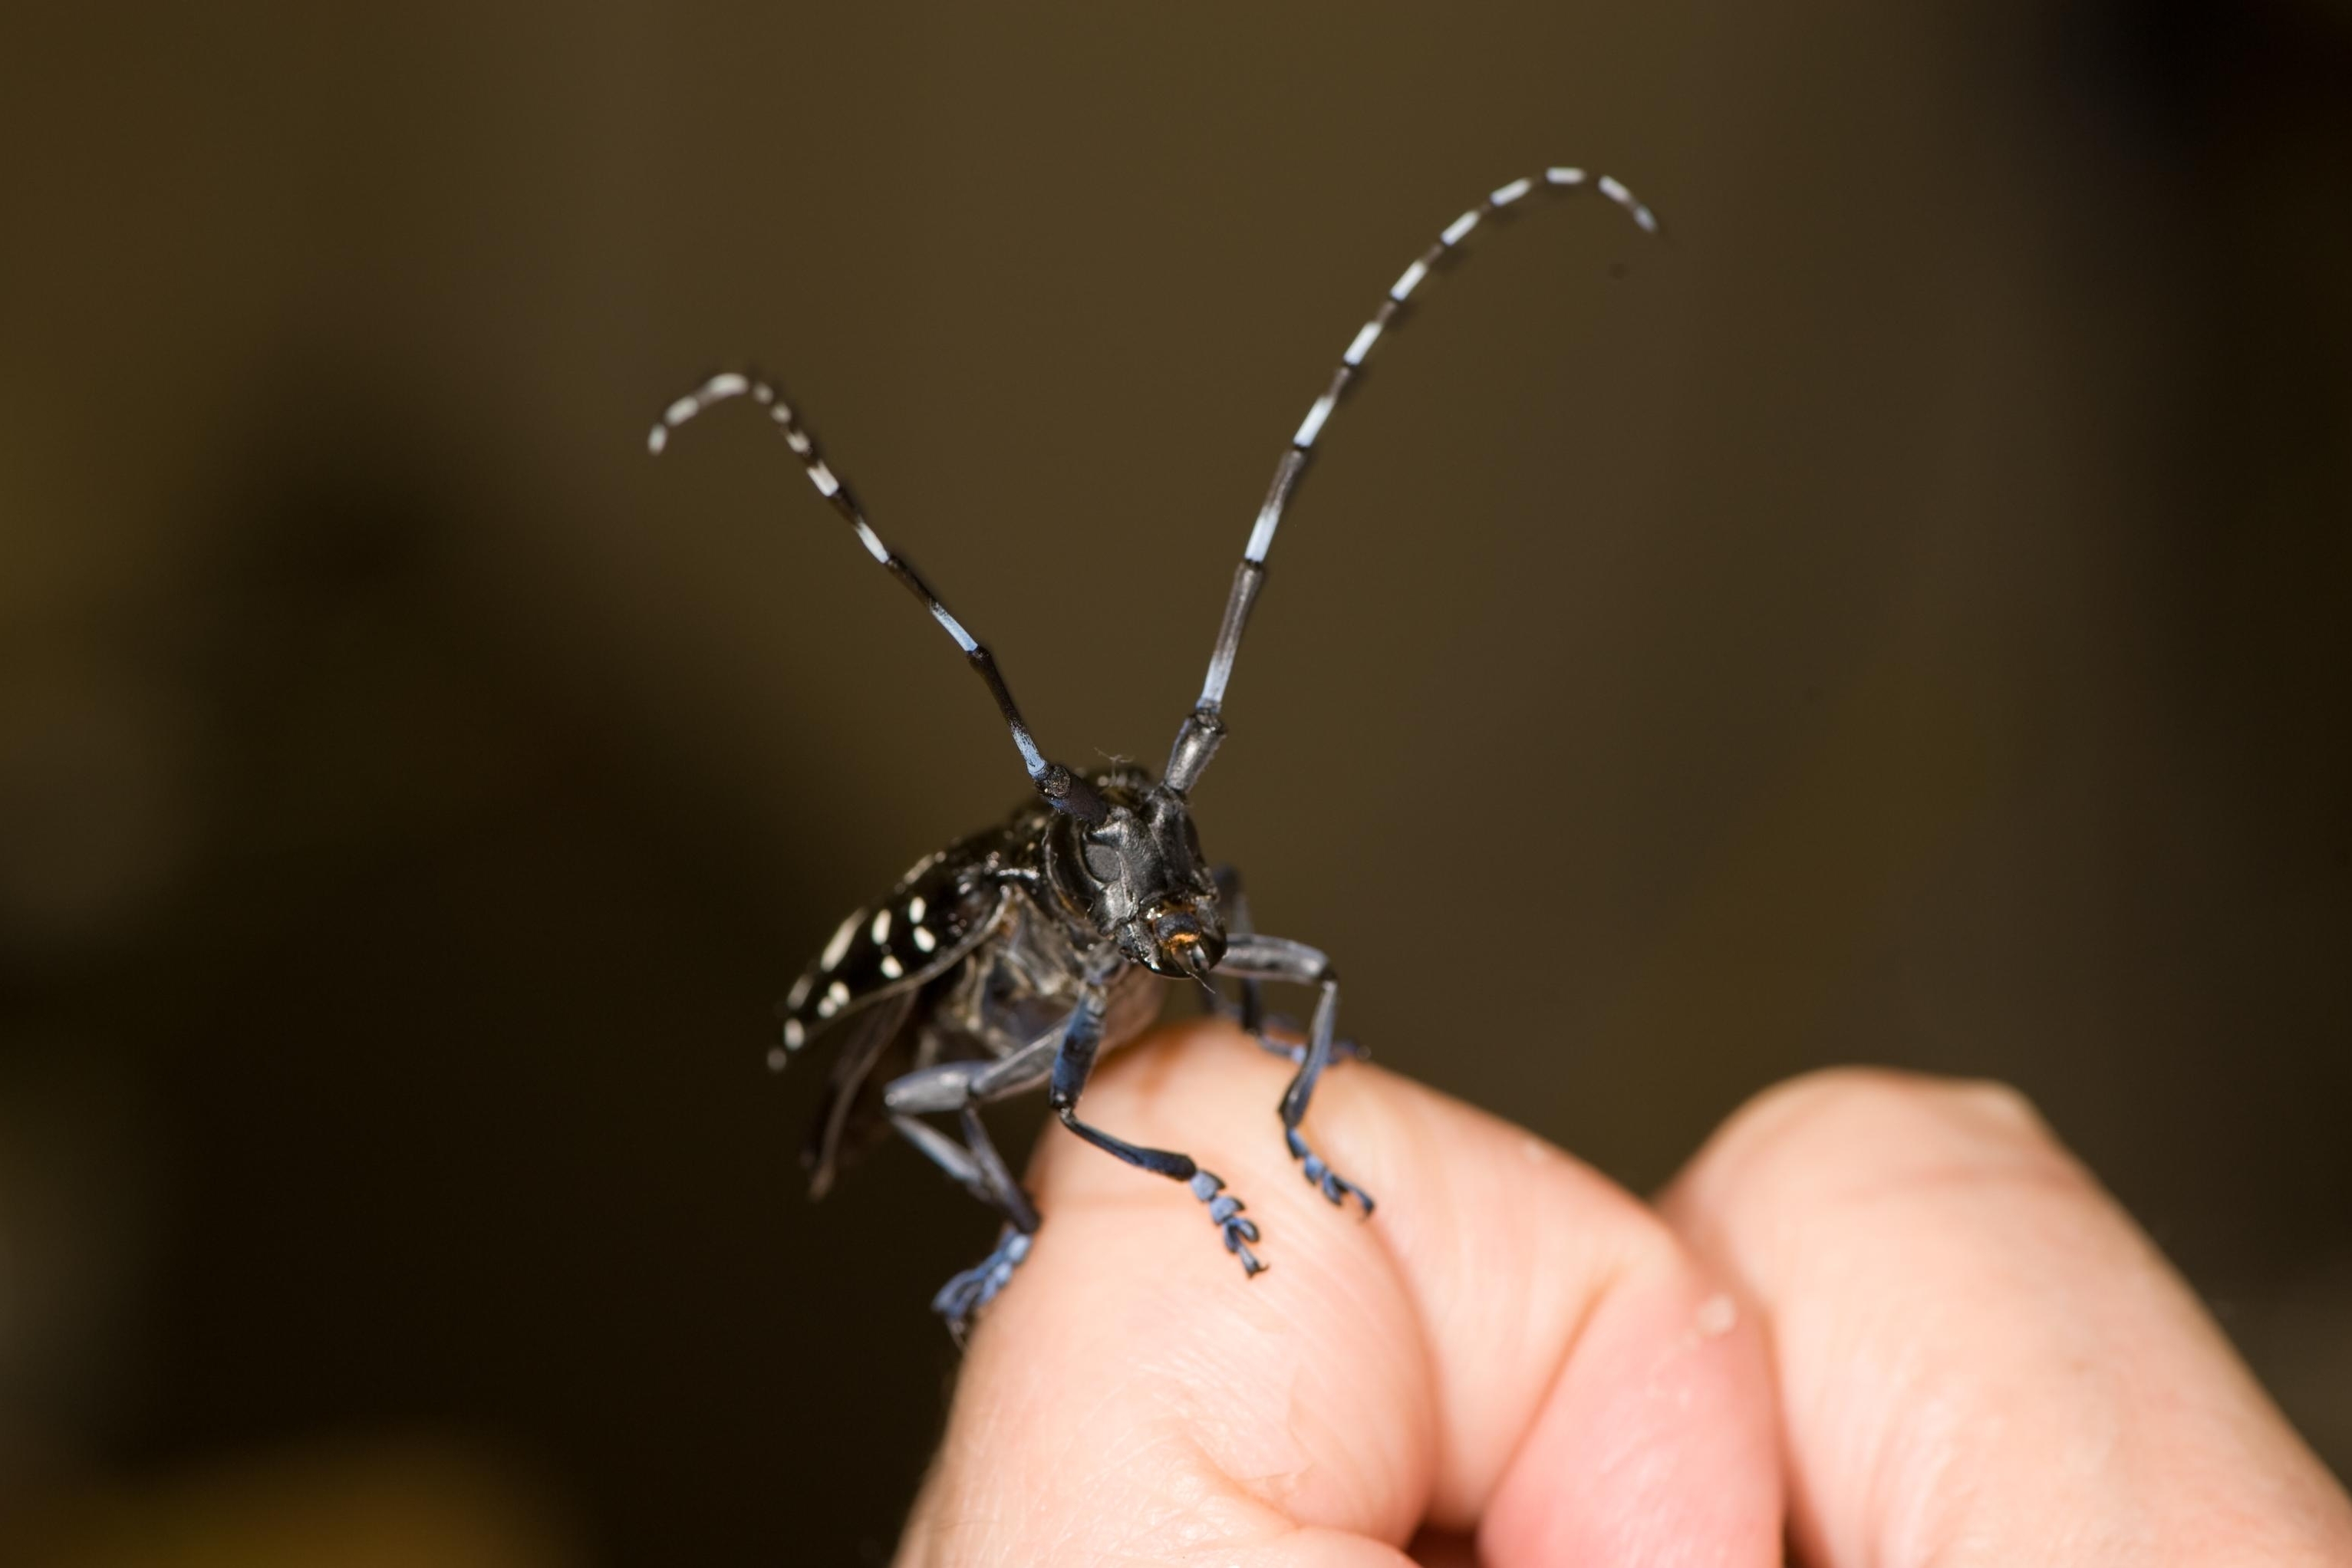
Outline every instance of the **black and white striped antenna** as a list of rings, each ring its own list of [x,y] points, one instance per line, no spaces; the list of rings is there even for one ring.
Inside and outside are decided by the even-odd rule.
[[[852,527],[864,549],[917,598],[957,645],[998,706],[1033,784],[1049,805],[1091,823],[1102,820],[1106,809],[1093,787],[1071,770],[1044,757],[989,649],[965,628],[911,564],[887,547],[869,524],[847,483],[830,468],[810,433],[774,384],[755,372],[724,372],[672,403],[648,433],[647,447],[656,457],[664,451],[673,432],[715,405],[746,395],[765,407],[816,489]]]
[[[1483,220],[1538,191],[1559,193],[1591,190],[1622,208],[1643,231],[1655,235],[1660,227],[1654,214],[1613,175],[1591,176],[1580,168],[1557,167],[1499,186],[1442,230],[1436,241],[1409,265],[1344,352],[1323,394],[1312,404],[1280,459],[1239,563],[1198,702],[1180,730],[1166,772],[1165,784],[1181,795],[1188,792],[1212,760],[1225,732],[1221,710],[1242,637],[1265,576],[1265,563],[1277,528],[1325,426],[1370,353],[1437,263],[1460,246]]]
[[[1318,439],[1369,355],[1433,268],[1486,219],[1536,192],[1592,191],[1622,209],[1643,232],[1659,232],[1655,215],[1617,179],[1571,167],[1556,167],[1499,186],[1443,229],[1435,241],[1409,265],[1344,351],[1324,392],[1313,402],[1281,458],[1239,563],[1198,702],[1179,731],[1164,780],[1179,795],[1187,793],[1212,760],[1225,733],[1221,710],[1244,632],[1265,577],[1266,554]],[[659,456],[674,432],[715,405],[746,396],[765,408],[819,494],[850,524],[863,548],[909,591],[956,644],[994,700],[1033,784],[1049,805],[1090,823],[1102,821],[1106,806],[1085,779],[1043,755],[990,651],[967,630],[910,563],[892,551],[872,528],[846,482],[828,465],[809,431],[774,384],[754,371],[717,374],[668,406],[648,433],[648,450]]]

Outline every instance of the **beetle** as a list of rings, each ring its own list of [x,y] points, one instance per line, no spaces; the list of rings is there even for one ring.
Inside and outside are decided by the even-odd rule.
[[[882,900],[845,918],[783,1002],[778,1069],[820,1036],[836,1042],[822,1108],[804,1152],[813,1196],[822,1196],[865,1134],[892,1128],[1005,1222],[995,1249],[942,1286],[931,1304],[959,1341],[1032,1249],[1041,1215],[991,1141],[980,1108],[1043,1087],[1053,1112],[1073,1134],[1132,1166],[1185,1185],[1249,1278],[1263,1272],[1259,1229],[1222,1178],[1180,1151],[1139,1146],[1079,1114],[1087,1081],[1100,1056],[1135,1038],[1159,1014],[1166,980],[1199,985],[1296,1069],[1277,1108],[1286,1145],[1307,1181],[1333,1204],[1373,1213],[1374,1198],[1314,1151],[1301,1127],[1320,1077],[1348,1047],[1335,1037],[1338,976],[1321,950],[1251,929],[1238,878],[1203,857],[1190,796],[1224,739],[1223,700],[1276,530],[1330,415],[1417,289],[1479,225],[1536,193],[1596,192],[1653,234],[1655,216],[1615,178],[1559,166],[1499,186],[1456,219],[1405,269],[1351,342],[1283,454],[1236,570],[1198,701],[1181,723],[1161,774],[1125,763],[1085,777],[1042,752],[993,658],[904,558],[884,542],[784,394],[757,372],[721,372],[670,405],[649,432],[648,450],[660,455],[678,428],[715,405],[744,398],[765,410],[817,491],[955,643],[996,704],[1034,792],[1008,819],[922,858]],[[1318,992],[1303,1045],[1267,1037],[1258,990],[1265,982],[1289,982]],[[1239,1002],[1227,1005],[1213,979],[1239,981]]]

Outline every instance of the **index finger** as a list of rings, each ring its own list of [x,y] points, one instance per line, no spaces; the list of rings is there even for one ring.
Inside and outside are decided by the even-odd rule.
[[[1324,1078],[1310,1123],[1317,1147],[1382,1200],[1369,1222],[1327,1205],[1286,1155],[1274,1111],[1289,1073],[1230,1026],[1205,1024],[1169,1032],[1108,1064],[1085,1100],[1087,1119],[1140,1142],[1188,1151],[1250,1204],[1269,1271],[1247,1280],[1184,1187],[1133,1171],[1049,1127],[1033,1176],[1045,1224],[1024,1266],[974,1332],[942,1451],[902,1542],[900,1563],[913,1564],[1188,1560],[1248,1564],[1396,1565],[1416,1530],[1477,1531],[1485,1561],[1778,1563],[1780,1515],[1770,1400],[1759,1334],[1651,1212],[1595,1173],[1522,1131],[1369,1066],[1350,1064]]]

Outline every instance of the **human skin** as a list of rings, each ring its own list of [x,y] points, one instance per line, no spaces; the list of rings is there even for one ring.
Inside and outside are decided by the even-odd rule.
[[[1369,1065],[1349,1064],[1323,1079],[1309,1128],[1333,1165],[1387,1200],[1370,1222],[1329,1207],[1286,1158],[1271,1113],[1289,1070],[1227,1026],[1205,1023],[1166,1031],[1106,1064],[1087,1094],[1088,1118],[1136,1141],[1192,1151],[1251,1204],[1271,1271],[1245,1282],[1197,1202],[1066,1137],[1044,1138],[1030,1180],[1047,1221],[1031,1258],[974,1330],[940,1452],[899,1546],[902,1568],[1178,1563],[1238,1568],[1402,1568],[1405,1563],[1773,1564],[1887,1568],[1931,1564],[2352,1564],[2352,1503],[2286,1425],[2164,1259],[2013,1092],[1861,1069],[1817,1074],[1766,1092],[1717,1131],[1654,1207],[1524,1131]]]

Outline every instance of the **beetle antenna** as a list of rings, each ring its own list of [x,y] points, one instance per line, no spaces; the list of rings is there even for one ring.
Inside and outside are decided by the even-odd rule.
[[[867,521],[849,486],[827,465],[814,437],[775,385],[754,371],[719,373],[669,405],[649,432],[646,447],[653,456],[663,453],[673,432],[716,404],[745,396],[764,406],[818,492],[849,522],[867,552],[910,592],[955,642],[996,703],[1034,787],[1050,806],[1092,824],[1103,820],[1107,807],[1087,780],[1042,755],[990,651],[968,632],[914,567],[885,544]]]
[[[1322,431],[1372,348],[1393,324],[1413,292],[1480,222],[1538,190],[1554,194],[1590,189],[1622,209],[1644,233],[1657,234],[1660,226],[1654,213],[1612,175],[1590,176],[1581,168],[1557,167],[1500,185],[1444,228],[1434,243],[1410,264],[1343,353],[1325,391],[1312,405],[1280,460],[1238,566],[1199,700],[1181,728],[1165,773],[1166,785],[1181,795],[1190,790],[1213,758],[1225,732],[1220,711],[1242,637],[1265,575],[1265,562],[1276,530]]]

